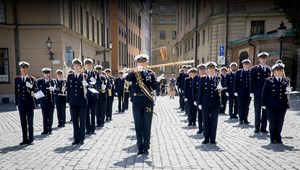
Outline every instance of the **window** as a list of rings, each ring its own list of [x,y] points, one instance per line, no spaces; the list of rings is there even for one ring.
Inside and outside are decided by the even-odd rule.
[[[8,49],[6,48],[0,48],[0,83],[9,83],[9,64],[8,53]]]
[[[206,43],[205,42],[205,30],[203,30],[202,33],[202,44]]]
[[[93,43],[95,39],[94,33],[95,31],[94,22],[94,16],[92,16],[92,39]]]
[[[160,23],[161,25],[165,25],[166,24],[166,20],[164,19],[160,19]]]
[[[90,13],[86,12],[86,35],[89,40],[89,14]]]
[[[103,43],[101,43],[104,48],[105,42],[105,30],[104,25],[105,24],[101,23],[101,40],[102,38],[101,42]]]
[[[166,31],[162,30],[160,30],[160,38],[161,40],[165,40],[166,38]]]
[[[165,13],[166,11],[166,9],[164,5],[161,5],[160,7],[160,11],[161,13]]]
[[[72,29],[73,28],[72,25],[72,0],[68,0],[68,9],[69,23],[69,28]]]
[[[176,13],[177,9],[177,6],[175,5],[173,6],[172,7],[172,13]]]
[[[191,42],[191,49],[195,48],[194,47],[194,43],[193,45],[194,39],[192,37]]]
[[[201,33],[197,32],[197,46],[201,45],[200,44],[200,34]]]
[[[260,34],[264,34],[265,32],[264,28],[265,22],[263,21],[251,21],[251,36]]]
[[[80,34],[83,35],[83,11],[81,6],[80,9]]]
[[[6,23],[6,11],[5,4],[6,6],[5,1],[6,0],[0,0],[0,23]]]
[[[176,39],[176,31],[173,30],[172,33],[172,39]]]
[[[175,25],[176,25],[176,19],[172,19],[172,24]]]

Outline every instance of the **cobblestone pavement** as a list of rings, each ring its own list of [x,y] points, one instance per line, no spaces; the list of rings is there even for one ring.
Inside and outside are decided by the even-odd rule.
[[[253,104],[251,102],[251,108],[249,117],[250,125],[239,125],[237,120],[229,120],[227,115],[220,115],[219,120],[217,136],[218,145],[202,145],[203,135],[198,135],[196,127],[187,127],[185,114],[175,109],[178,108],[178,98],[170,99],[167,97],[158,97],[155,110],[158,115],[153,117],[152,136],[151,147],[149,156],[136,156],[137,149],[135,145],[136,141],[132,114],[130,109],[126,114],[114,114],[111,122],[106,123],[104,128],[97,130],[95,135],[87,136],[84,145],[78,146],[72,146],[72,124],[68,122],[65,128],[54,128],[53,134],[46,136],[40,135],[42,128],[41,110],[35,110],[34,124],[35,138],[34,145],[26,146],[20,146],[18,145],[21,140],[21,131],[18,113],[17,111],[4,112],[0,113],[0,169],[56,169],[163,169],[279,169],[295,169],[300,168],[300,111],[300,99],[298,96],[294,97],[291,105],[291,109],[286,114],[284,127],[282,132],[284,145],[276,144],[269,144],[269,135],[265,134],[253,134],[254,127]],[[114,111],[117,107],[116,99],[114,105]],[[55,117],[54,122],[54,126],[58,125]],[[67,111],[67,120],[69,120],[69,111]]]

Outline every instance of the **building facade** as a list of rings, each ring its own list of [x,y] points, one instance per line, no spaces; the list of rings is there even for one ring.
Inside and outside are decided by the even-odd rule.
[[[161,64],[173,63],[179,60],[178,59],[176,54],[176,50],[177,26],[176,28],[177,22],[176,14],[177,12],[177,5],[175,0],[157,0],[154,5],[151,15],[152,22],[151,23],[152,27],[151,34],[152,40],[151,61],[151,65],[157,65],[152,69],[157,73],[161,74],[164,73],[167,77],[169,74],[173,74],[178,71],[179,65],[172,64],[167,66],[158,66]],[[165,48],[166,50],[165,56],[162,56],[160,50],[161,48]]]
[[[5,0],[0,0],[0,60],[1,64],[0,81],[0,103],[14,103],[14,77],[19,74],[18,62],[23,60],[30,63],[30,74],[38,78],[43,76],[41,69],[44,67],[48,67],[52,69],[52,76],[55,76],[55,69],[64,69],[65,75],[70,68],[72,59],[78,57],[82,59],[89,58],[93,59],[94,63],[103,65],[106,67],[111,67],[111,62],[109,46],[110,41],[110,29],[109,6],[108,0],[87,1],[79,0],[75,1],[71,0],[30,0],[26,1],[18,0],[13,1]],[[52,44],[51,52],[53,53],[52,59],[46,45],[48,37]]]
[[[150,11],[151,2],[146,0],[144,1],[134,0],[130,1],[122,0],[111,0],[110,12],[111,16],[110,16],[112,32],[111,33],[112,44],[118,47],[112,49],[112,68],[113,74],[117,74],[118,71],[126,67],[130,68],[134,67],[134,56],[135,56],[141,53],[149,54],[150,44],[150,15],[149,11]]]
[[[276,30],[282,20],[287,28],[287,33],[283,43],[283,60],[287,65],[287,75],[292,78],[293,87],[300,86],[296,84],[297,71],[298,53],[299,46],[292,45],[293,32],[291,29],[291,24],[285,19],[283,15],[273,10],[273,0],[252,1],[248,0],[243,1],[233,0],[224,1],[220,0],[208,1],[210,0],[184,1],[177,1],[178,8],[177,15],[178,24],[177,31],[178,29],[177,46],[179,59],[191,59],[195,61],[195,65],[209,61],[213,61],[218,62],[219,66],[228,66],[232,61],[239,63],[244,59],[249,58],[253,64],[258,63],[256,56],[259,52],[266,51],[270,53],[268,64],[271,65],[279,58],[280,44],[278,40],[278,35]]]

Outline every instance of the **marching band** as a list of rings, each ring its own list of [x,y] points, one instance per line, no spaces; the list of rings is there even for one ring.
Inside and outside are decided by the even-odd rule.
[[[73,141],[71,145],[84,144],[85,135],[95,134],[96,127],[103,127],[106,121],[111,121],[114,96],[118,96],[118,113],[124,113],[128,108],[129,98],[131,98],[133,115],[137,141],[138,154],[149,154],[152,119],[154,111],[155,91],[158,81],[153,71],[147,68],[148,57],[145,53],[135,56],[136,69],[125,69],[119,71],[119,77],[115,79],[111,74],[111,70],[107,67],[103,72],[103,67],[99,65],[93,66],[93,61],[87,58],[83,62],[76,57],[72,62],[73,70],[70,70],[65,81],[62,70],[56,70],[56,78],[50,78],[51,68],[42,68],[43,77],[37,80],[28,74],[30,64],[24,61],[19,62],[21,75],[15,77],[15,93],[16,103],[20,116],[23,138],[20,145],[33,144],[34,137],[33,132],[33,113],[37,101],[40,105],[43,115],[43,135],[52,134],[53,115],[56,107],[58,127],[65,127],[66,119],[66,105],[69,105],[73,129]],[[291,91],[289,80],[284,73],[284,64],[280,61],[276,62],[271,68],[265,64],[269,53],[263,52],[258,54],[259,64],[250,68],[251,62],[248,58],[241,62],[243,67],[238,69],[238,63],[232,62],[228,68],[222,67],[219,74],[216,62],[210,61],[205,64],[199,64],[195,69],[190,65],[183,65],[177,78],[173,75],[170,79],[170,99],[174,99],[175,89],[179,94],[179,109],[188,115],[188,126],[196,126],[196,120],[198,124],[197,134],[203,134],[204,138],[202,144],[217,144],[216,138],[219,114],[225,114],[228,109],[229,119],[239,119],[239,124],[249,124],[248,117],[250,101],[254,99],[255,133],[270,133],[270,143],[282,143],[281,133],[288,104],[288,97]],[[269,132],[267,128],[267,121],[269,121]],[[84,71],[81,70],[84,65]]]

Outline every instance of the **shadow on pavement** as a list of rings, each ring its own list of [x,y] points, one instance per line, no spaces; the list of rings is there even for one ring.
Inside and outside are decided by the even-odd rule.
[[[184,126],[180,128],[187,130],[198,129],[198,127],[196,126]]]
[[[246,124],[238,124],[233,126],[234,127],[238,127],[242,129],[253,128],[254,128],[254,125]]]
[[[24,146],[18,145],[14,145],[16,146],[10,146],[2,148],[0,148],[0,154],[5,154],[9,152],[14,152],[19,151],[24,149],[29,145],[22,145]]]
[[[294,149],[294,147],[292,146],[290,146],[282,144],[267,144],[269,145],[265,145],[261,147],[267,150],[271,150],[275,152],[279,152],[292,151],[299,151],[299,149]]]
[[[137,148],[136,145],[131,145],[133,146],[127,147],[122,149],[122,151],[126,151],[128,153],[136,153],[137,152]]]
[[[132,140],[136,140],[136,136],[134,135],[130,135],[125,138]]]
[[[197,134],[193,135],[188,136],[194,139],[203,139],[204,138],[202,134]]]
[[[198,150],[199,149],[201,151],[211,151],[218,152],[222,152],[225,150],[222,150],[219,146],[210,144],[206,144],[204,145],[205,144],[194,147]]]
[[[124,160],[120,161],[119,161],[113,164],[115,166],[125,168],[129,168],[131,166],[135,165],[137,163],[146,163],[149,167],[150,169],[154,168],[153,165],[152,161],[148,161],[146,160],[150,158],[149,157],[145,155],[132,155],[130,156],[122,159]]]
[[[240,121],[237,119],[228,119],[223,122],[230,123],[236,123]]]
[[[253,138],[262,140],[266,140],[270,138],[270,135],[265,133],[256,133],[251,136],[249,136],[249,138]]]
[[[42,140],[49,137],[51,135],[35,135],[34,138],[36,140]]]
[[[67,146],[59,147],[53,150],[55,153],[61,153],[72,152],[80,148],[80,145],[71,145]]]

